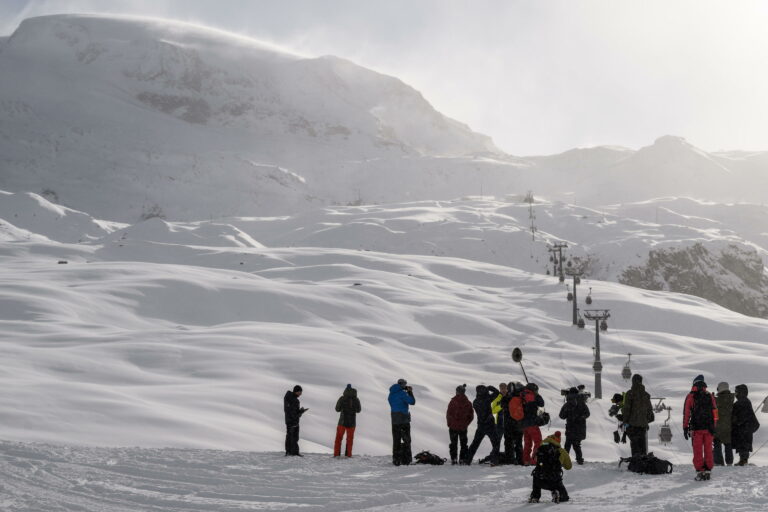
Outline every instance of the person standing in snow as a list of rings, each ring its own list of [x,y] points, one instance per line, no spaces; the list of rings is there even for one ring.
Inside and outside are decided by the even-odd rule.
[[[466,384],[456,387],[456,393],[449,403],[446,414],[446,419],[449,432],[449,437],[450,441],[449,448],[451,463],[455,465],[459,461],[463,464],[467,458],[468,448],[467,430],[474,418],[474,413],[472,404],[466,396]],[[457,445],[460,441],[460,450],[457,457]]]
[[[409,465],[412,460],[410,424],[411,418],[409,410],[409,405],[415,405],[415,399],[412,388],[407,385],[406,379],[399,379],[396,384],[390,386],[388,399],[391,410],[392,433],[393,439],[393,464],[397,466],[402,465]]]
[[[286,428],[285,451],[285,456],[300,456],[298,443],[299,439],[299,422],[301,417],[308,409],[301,407],[299,398],[302,394],[302,387],[299,385],[295,385],[292,391],[287,391],[284,397],[284,408]]]
[[[508,383],[508,404],[506,408],[505,427],[505,454],[509,464],[523,465],[523,432],[522,421],[524,417],[524,411],[522,403],[521,394],[523,387],[522,383],[518,382]]]
[[[631,456],[647,454],[647,432],[649,428],[649,423],[653,422],[655,417],[650,399],[650,395],[647,393],[643,384],[643,377],[639,374],[632,375],[632,385],[630,390],[625,393],[623,411],[622,411],[625,427],[625,431],[630,440],[631,452]]]
[[[536,465],[536,454],[542,440],[541,433],[538,423],[539,421],[539,408],[544,406],[544,400],[538,393],[538,386],[534,383],[528,383],[522,391],[521,396],[524,414],[521,424],[523,428],[524,437],[523,456],[523,465]]]
[[[730,391],[728,382],[720,382],[717,387],[716,403],[717,407],[719,420],[717,422],[713,448],[714,454],[714,464],[720,466],[726,464],[729,466],[733,464],[732,435],[732,424],[731,420],[734,401],[734,396]]]
[[[718,418],[717,404],[714,396],[707,391],[707,386],[702,375],[698,375],[694,380],[692,388],[685,401],[683,411],[683,431],[685,440],[692,438],[693,456],[693,464],[697,472],[696,480],[709,480],[714,463],[713,458],[713,437],[716,431],[716,426]]]
[[[541,489],[552,490],[552,501],[556,503],[569,501],[569,496],[563,484],[563,469],[570,470],[572,466],[572,462],[567,451],[560,447],[561,435],[560,431],[556,431],[553,435],[547,437],[541,444],[536,454],[537,464],[532,474],[533,478],[532,491],[528,503],[538,503],[541,496]]]
[[[492,386],[477,385],[476,390],[476,397],[472,404],[476,414],[476,429],[473,441],[469,448],[465,464],[470,465],[475,455],[477,450],[485,437],[488,436],[492,445],[492,450],[490,458],[490,462],[492,466],[498,464],[499,450],[500,441],[497,434],[495,421],[492,409],[492,403],[499,394],[499,390]]]
[[[357,396],[357,390],[353,388],[351,384],[348,383],[342,395],[336,402],[335,410],[340,413],[334,445],[334,457],[339,457],[340,453],[342,440],[346,433],[345,457],[352,457],[352,449],[356,424],[356,415],[361,412],[361,406],[360,401]]]
[[[566,438],[564,450],[569,453],[571,446],[573,446],[577,464],[582,465],[584,462],[581,446],[581,442],[586,438],[586,420],[590,415],[589,409],[576,387],[571,387],[566,396],[566,402],[562,407],[559,414],[560,418],[566,420]]]
[[[753,409],[751,401],[748,398],[748,388],[745,384],[741,384],[735,387],[736,402],[733,407],[732,416],[732,442],[733,448],[739,455],[739,462],[735,465],[744,466],[748,464],[749,454],[752,450],[753,434],[758,430],[760,426]]]

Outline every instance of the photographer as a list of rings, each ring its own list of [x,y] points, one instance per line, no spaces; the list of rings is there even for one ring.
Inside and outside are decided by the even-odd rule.
[[[584,393],[580,393],[577,389],[572,387],[568,391],[566,397],[566,402],[562,407],[559,414],[560,418],[566,420],[566,438],[564,450],[569,453],[572,445],[576,456],[576,461],[579,466],[584,463],[581,446],[581,442],[586,438],[586,420],[590,415],[590,411],[586,404]]]
[[[465,463],[469,465],[485,436],[488,436],[492,444],[492,449],[490,462],[492,467],[498,464],[500,441],[497,433],[495,419],[492,410],[492,402],[499,394],[499,390],[492,386],[477,385],[476,390],[476,397],[473,404],[477,419],[477,427],[473,441],[469,448],[469,451]]]
[[[618,423],[617,428],[614,432],[614,442],[617,443],[621,442],[626,444],[626,433],[624,427],[623,405],[624,397],[622,393],[615,393],[611,399],[612,405],[609,410],[609,416],[617,419]]]
[[[411,419],[409,409],[409,405],[415,405],[415,399],[412,388],[407,385],[406,379],[399,379],[396,384],[390,386],[388,399],[391,410],[392,431],[393,439],[393,464],[397,466],[402,465],[410,465],[412,458],[411,446],[410,423]]]

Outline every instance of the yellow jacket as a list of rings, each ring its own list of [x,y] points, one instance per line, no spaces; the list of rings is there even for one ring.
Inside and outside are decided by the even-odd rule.
[[[560,443],[554,435],[550,435],[542,441],[542,445],[547,444],[552,444],[559,448],[560,452],[559,460],[564,470],[568,470],[572,469],[572,462],[568,452],[561,447]]]
[[[502,409],[500,403],[503,396],[504,395],[500,394],[492,401],[491,405],[492,409],[492,413],[495,421],[497,420],[497,415]]]

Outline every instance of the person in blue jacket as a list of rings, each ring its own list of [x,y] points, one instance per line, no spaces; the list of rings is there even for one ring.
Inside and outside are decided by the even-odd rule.
[[[409,405],[415,405],[415,399],[412,388],[407,385],[406,379],[399,379],[396,384],[392,385],[389,390],[388,400],[391,408],[391,413],[393,444],[393,464],[397,466],[401,465],[409,465],[412,459],[410,425],[410,418]]]

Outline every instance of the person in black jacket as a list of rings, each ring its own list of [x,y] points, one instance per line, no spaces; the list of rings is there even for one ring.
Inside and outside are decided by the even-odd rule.
[[[579,392],[575,387],[571,387],[566,396],[566,402],[562,407],[559,414],[560,418],[566,420],[566,440],[564,448],[566,452],[570,453],[571,446],[573,446],[576,457],[577,464],[582,465],[584,462],[581,446],[581,442],[586,438],[586,420],[589,416],[590,412],[583,397],[579,396]]]
[[[299,385],[295,385],[292,391],[287,391],[284,398],[284,408],[286,428],[285,453],[286,456],[300,456],[298,443],[299,437],[299,424],[300,418],[308,409],[301,407],[299,398],[302,394],[302,387]]]
[[[748,465],[749,454],[752,450],[753,435],[759,428],[759,423],[755,415],[751,402],[748,398],[748,387],[744,384],[739,384],[735,389],[736,401],[733,406],[732,412],[731,425],[732,444],[733,448],[739,455],[740,461],[734,465],[741,466]]]
[[[340,413],[339,421],[337,427],[336,436],[334,444],[334,457],[339,457],[340,453],[342,440],[346,433],[345,457],[352,457],[352,449],[356,425],[356,415],[361,412],[361,406],[359,398],[357,396],[357,390],[348,383],[342,395],[336,402],[335,410]]]
[[[492,444],[491,461],[491,465],[497,465],[499,454],[499,439],[494,418],[492,411],[492,403],[499,394],[499,390],[492,386],[477,385],[476,390],[476,397],[472,404],[475,411],[477,427],[473,441],[470,446],[465,464],[469,466],[485,436],[488,436]]]

